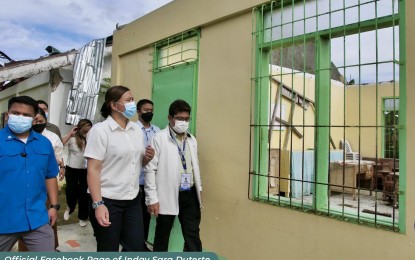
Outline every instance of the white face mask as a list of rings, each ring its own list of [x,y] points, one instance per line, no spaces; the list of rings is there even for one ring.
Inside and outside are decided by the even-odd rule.
[[[189,122],[183,121],[175,120],[175,125],[176,126],[172,127],[175,132],[180,134],[184,133],[188,130]]]

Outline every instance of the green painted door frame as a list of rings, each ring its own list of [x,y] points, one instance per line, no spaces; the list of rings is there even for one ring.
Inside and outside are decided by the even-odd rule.
[[[153,123],[161,128],[167,127],[168,121],[168,110],[171,103],[177,99],[182,99],[189,103],[192,109],[191,116],[192,120],[190,123],[189,133],[195,134],[196,111],[197,77],[196,78],[197,70],[197,63],[193,63],[175,67],[171,69],[166,69],[159,72],[155,72],[153,76],[152,101],[154,102],[155,108]]]

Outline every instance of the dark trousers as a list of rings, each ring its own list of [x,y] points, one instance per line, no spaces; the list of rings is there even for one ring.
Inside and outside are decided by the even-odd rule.
[[[78,218],[81,220],[88,220],[88,199],[87,188],[88,190],[87,181],[87,169],[77,169],[69,167],[66,167],[66,189],[65,191],[67,204],[70,210],[69,213],[73,213],[78,203]]]
[[[179,194],[179,213],[178,217],[180,222],[185,243],[184,247],[184,251],[191,251],[202,252],[202,244],[200,238],[200,230],[201,212],[195,188],[194,187],[189,191],[181,191]],[[159,214],[157,218],[157,222],[153,247],[154,251],[168,251],[168,247],[170,234],[176,215],[161,215]]]
[[[90,207],[89,215],[91,224],[93,228],[97,243],[97,252],[108,251],[118,252],[120,244],[123,248],[123,251],[143,251],[144,243],[142,212],[140,202],[141,193],[133,200],[114,200],[106,198],[103,198],[105,205],[108,209],[109,213],[109,220],[111,223],[109,227],[103,227],[97,223],[95,215],[95,210]],[[90,205],[92,204],[92,200],[90,197]]]
[[[144,232],[144,236],[145,242],[148,238],[149,228],[151,217],[152,216],[148,213],[146,204],[145,203],[144,185],[140,185],[140,189],[142,194],[141,199],[141,204],[143,220]]]

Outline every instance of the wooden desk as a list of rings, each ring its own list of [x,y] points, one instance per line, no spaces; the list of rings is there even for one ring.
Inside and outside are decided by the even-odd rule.
[[[364,176],[360,178],[368,180],[372,183],[373,173],[373,167],[374,163],[371,161],[362,161],[364,160],[356,161],[347,160],[345,161],[338,161],[330,163],[330,192],[334,191],[339,192],[343,192],[348,193],[353,195],[353,200],[355,200],[358,186],[359,188],[358,176]],[[370,191],[372,188],[370,186]]]
[[[385,177],[385,183],[384,183],[382,199],[385,201],[389,196],[390,198],[393,206],[396,207],[398,206],[398,202],[399,182],[399,172],[394,172],[392,173],[391,173]]]

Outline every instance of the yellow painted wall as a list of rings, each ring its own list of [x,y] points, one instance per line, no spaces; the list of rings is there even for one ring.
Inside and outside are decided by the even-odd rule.
[[[118,55],[113,53],[113,65],[112,72],[116,71],[119,73],[113,73],[112,80],[112,85],[124,85],[130,89],[134,97],[136,102],[141,99],[151,99],[151,80],[152,74],[150,71],[152,68],[152,56],[149,55],[152,53],[152,48],[144,48],[139,51],[127,54],[118,59],[115,57]],[[136,116],[133,120],[137,120]],[[118,63],[114,62],[116,59]],[[114,68],[114,63],[116,64]]]
[[[294,134],[287,134],[285,130],[281,131],[275,130],[272,136],[271,148],[280,148],[280,136],[281,138],[281,146],[282,148],[288,135],[288,150],[300,150],[315,149],[315,144],[314,139],[315,127],[304,127],[304,129],[300,126],[311,126],[315,125],[315,108],[311,106],[307,109],[303,111],[303,108],[297,104],[295,106],[293,120],[293,125],[297,125],[297,129],[304,137],[300,138]],[[276,75],[275,78],[282,82],[289,88],[314,101],[315,97],[315,76],[310,74],[296,74],[292,75],[286,73],[293,73],[289,70],[282,73],[274,66],[273,75]],[[331,126],[344,125],[344,101],[345,91],[344,84],[338,81],[331,80]],[[342,129],[332,126],[330,134],[335,144],[337,149],[339,149],[339,141],[344,138]],[[282,99],[282,106],[285,106],[285,111],[283,119],[287,122],[290,115],[291,101],[284,97]],[[273,80],[270,101],[271,104],[275,103],[275,96],[278,83]],[[272,114],[272,106],[270,109],[270,114]],[[293,141],[291,143],[291,136],[293,137]]]
[[[354,152],[360,152],[362,157],[382,157],[382,127],[374,128],[376,125],[381,126],[383,122],[382,106],[383,102],[383,98],[399,97],[399,82],[393,83],[388,82],[377,84],[362,85],[359,89],[359,85],[348,86],[344,87],[343,83],[331,80],[331,124],[332,126],[330,134],[337,148],[340,148],[339,143],[344,138],[349,141]],[[287,134],[285,130],[281,131],[274,131],[272,138],[271,147],[276,148],[282,147],[288,135],[288,150],[303,150],[303,138],[304,140],[304,150],[310,149],[314,148],[314,128],[307,128],[297,127],[297,129],[304,137],[300,138],[295,135]],[[311,75],[296,74],[293,76],[285,74],[282,76],[277,76],[278,80],[282,82],[291,89],[294,85],[294,90],[314,101],[315,85],[315,77]],[[314,125],[315,110],[311,107],[303,113],[303,109],[297,104],[294,111],[293,125]],[[283,96],[281,105],[285,107],[283,119],[288,121],[292,102]],[[273,80],[270,102],[271,104],[275,103],[275,96],[278,83]],[[340,125],[355,126],[363,126],[359,129],[358,127],[335,127]],[[272,106],[269,113],[272,114]],[[291,135],[294,139],[291,143]]]
[[[357,86],[347,87],[346,90],[347,95],[346,98],[346,118],[347,124],[352,125],[372,126],[381,125],[382,123],[382,110],[383,98],[399,97],[399,82],[393,83],[382,83],[377,86],[374,84],[362,86],[360,88]],[[362,157],[381,157],[381,151],[382,147],[381,143],[382,139],[382,133],[381,128],[366,127],[361,129],[359,141],[359,132],[358,128],[346,129],[346,138],[352,146],[353,151],[360,152]],[[376,97],[376,89],[377,91],[377,100]],[[359,92],[361,97],[359,100]]]
[[[148,70],[148,55],[151,51],[148,45],[158,40],[201,25],[199,81],[197,102],[198,106],[196,119],[200,161],[204,188],[203,192],[204,208],[202,212],[201,234],[205,250],[213,251],[229,259],[241,260],[246,259],[413,259],[415,238],[414,228],[415,206],[412,202],[415,195],[415,174],[411,173],[415,166],[414,160],[409,160],[406,193],[407,200],[406,209],[406,234],[398,234],[278,207],[250,201],[248,195],[250,100],[252,46],[251,29],[252,18],[251,7],[262,2],[258,0],[209,0],[176,0],[164,7],[128,25],[114,35],[113,62],[113,82],[131,87],[136,98],[151,97],[151,74]],[[412,47],[407,54],[407,85],[412,86],[415,82],[415,51]],[[415,46],[415,16],[407,15],[407,46]],[[414,129],[415,125],[415,118],[409,115],[407,128],[408,132],[408,144],[415,143]],[[415,158],[415,146],[407,145],[407,159]],[[415,12],[415,1],[407,1],[406,13]],[[407,99],[415,98],[415,89],[408,87]],[[415,111],[415,101],[407,105],[408,111]],[[178,19],[182,14],[186,14],[186,19]]]
[[[284,149],[284,144],[288,142],[287,150],[306,150],[315,147],[314,142],[314,128],[301,128],[302,125],[315,125],[315,108],[312,106],[305,110],[299,105],[295,104],[292,123],[304,138],[300,138],[293,133],[290,133],[287,128],[281,132],[278,130],[274,131],[271,141],[271,148],[279,148]],[[277,66],[273,66],[272,73],[277,80],[284,83],[284,85],[310,100],[314,101],[315,92],[314,81],[315,77],[307,73],[304,77],[303,74],[297,74],[293,76],[286,73],[292,73],[290,69],[288,72],[286,68],[281,72]],[[292,101],[285,97],[281,97],[282,105],[284,107],[282,113],[282,119],[289,122],[292,106]],[[270,101],[271,105],[275,103],[275,99],[277,88],[277,83],[273,81]],[[269,113],[272,114],[273,107]],[[291,143],[291,137],[293,140]]]

